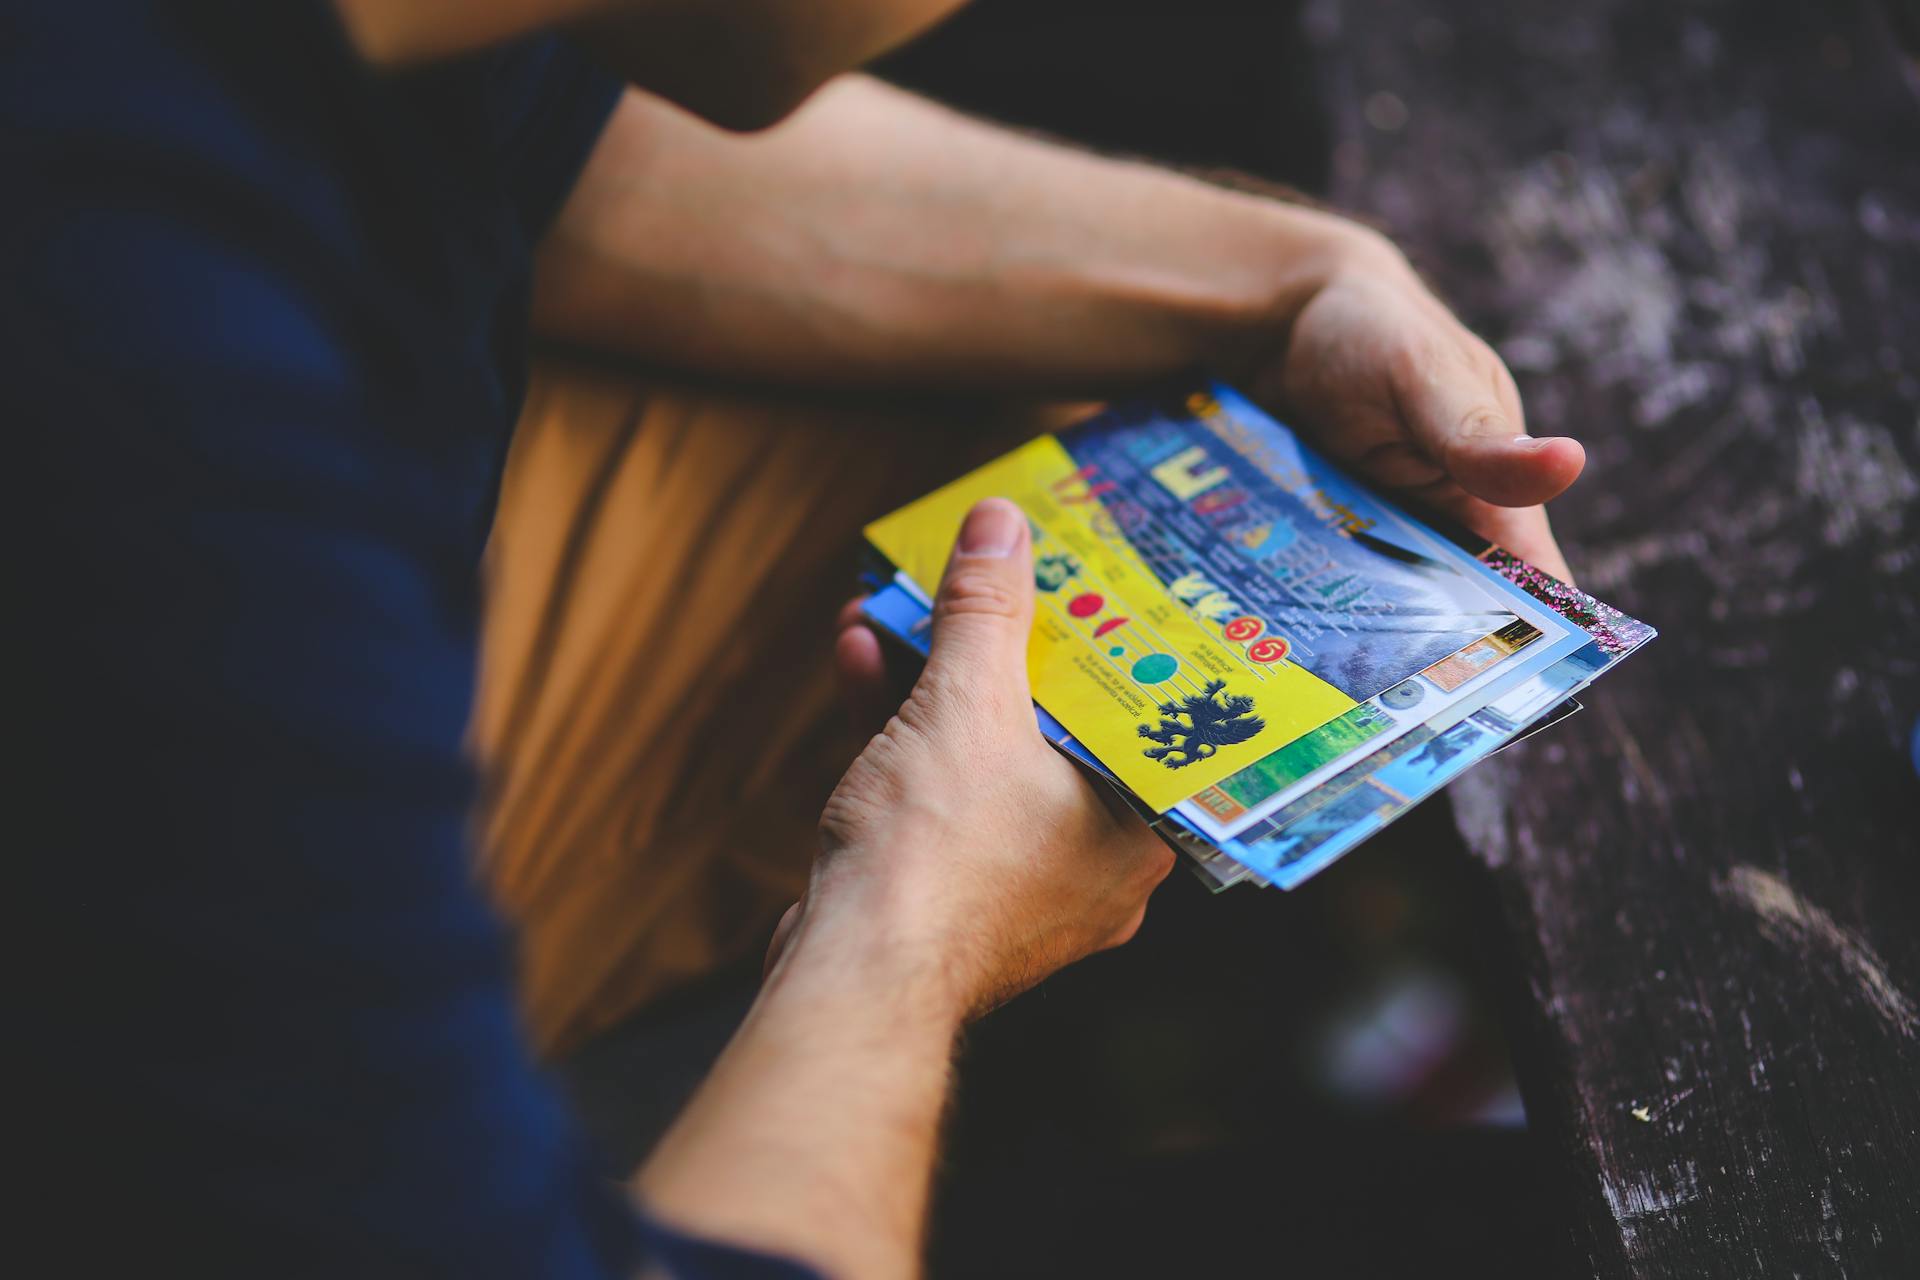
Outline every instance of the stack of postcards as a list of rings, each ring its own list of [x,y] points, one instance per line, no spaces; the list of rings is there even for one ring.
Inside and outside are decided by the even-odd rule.
[[[1475,536],[1408,512],[1309,451],[1292,432],[1228,388],[1217,384],[1194,394],[1119,407],[1061,433],[1039,438],[868,527],[866,534],[885,566],[871,575],[867,617],[883,634],[926,653],[930,601],[965,512],[984,496],[1010,497],[1025,510],[1033,527],[1038,605],[1028,663],[1042,733],[1117,789],[1217,888],[1248,880],[1289,889],[1313,875],[1481,759],[1579,707],[1572,697],[1655,631]]]

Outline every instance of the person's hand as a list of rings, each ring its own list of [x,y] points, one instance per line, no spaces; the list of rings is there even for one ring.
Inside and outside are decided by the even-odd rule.
[[[1571,579],[1541,505],[1571,485],[1584,464],[1584,448],[1570,437],[1528,437],[1517,390],[1501,359],[1436,299],[1396,249],[1372,232],[1353,226],[1341,231],[1328,275],[1297,313],[1282,340],[1258,351],[1244,372],[1249,394],[1307,432],[1324,451],[1367,477],[1457,520],[1565,581]]]
[[[786,953],[824,947],[898,968],[902,981],[929,978],[962,1017],[982,1012],[1082,956],[1129,940],[1143,919],[1147,898],[1172,867],[1173,853],[1107,787],[1086,777],[1039,734],[1025,668],[1034,589],[1029,527],[1017,505],[995,498],[976,505],[964,525],[934,606],[931,656],[911,691],[843,778],[822,815],[820,851],[805,898],[783,921],[769,954],[770,969]],[[856,704],[874,705],[886,680],[875,636],[850,620],[838,639],[837,663]]]

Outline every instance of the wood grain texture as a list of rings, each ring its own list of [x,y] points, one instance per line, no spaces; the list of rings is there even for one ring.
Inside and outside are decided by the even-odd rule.
[[[1337,106],[1336,197],[1383,222],[1516,370],[1536,434],[1576,434],[1590,449],[1589,473],[1555,511],[1582,585],[1660,627],[1662,636],[1592,693],[1588,712],[1478,771],[1453,794],[1465,836],[1492,876],[1517,942],[1529,1113],[1564,1149],[1585,1264],[1602,1276],[1920,1276],[1920,786],[1908,750],[1920,699],[1920,98],[1874,7],[1614,0],[1571,6],[1483,0],[1439,6],[1407,0],[1349,0],[1310,8]]]

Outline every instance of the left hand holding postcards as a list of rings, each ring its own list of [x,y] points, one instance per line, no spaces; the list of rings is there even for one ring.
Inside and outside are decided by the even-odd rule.
[[[1334,266],[1275,342],[1259,347],[1245,367],[1230,372],[1244,391],[1305,432],[1329,455],[1367,478],[1458,521],[1567,582],[1572,578],[1541,506],[1569,486],[1584,467],[1585,449],[1573,438],[1530,436],[1513,378],[1492,348],[1469,330],[1429,291],[1399,251],[1383,238],[1353,224]]]

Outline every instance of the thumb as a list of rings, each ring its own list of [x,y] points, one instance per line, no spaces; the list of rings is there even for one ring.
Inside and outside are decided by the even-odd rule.
[[[976,504],[964,521],[933,606],[931,646],[926,675],[956,688],[986,688],[998,693],[1018,692],[1018,703],[1027,701],[1026,655],[1034,608],[1034,587],[1029,525],[1021,508],[1006,499],[992,498]]]
[[[1558,496],[1577,478],[1585,463],[1585,448],[1569,437],[1533,437],[1516,431],[1509,420],[1491,411],[1462,420],[1465,425],[1447,439],[1440,453],[1444,469],[1470,493],[1500,507],[1535,507]]]
[[[1517,398],[1504,378],[1489,379],[1464,361],[1449,361],[1429,376],[1413,380],[1414,385],[1398,387],[1396,397],[1408,417],[1407,426],[1428,455],[1468,492],[1498,506],[1521,507],[1545,503],[1568,487],[1583,468],[1585,452],[1578,442],[1566,437],[1528,436]]]

